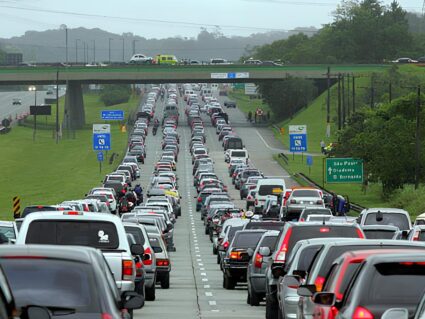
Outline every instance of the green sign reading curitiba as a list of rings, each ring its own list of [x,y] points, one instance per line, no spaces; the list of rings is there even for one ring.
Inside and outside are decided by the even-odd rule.
[[[363,160],[359,159],[349,158],[326,158],[325,173],[327,183],[363,183]]]

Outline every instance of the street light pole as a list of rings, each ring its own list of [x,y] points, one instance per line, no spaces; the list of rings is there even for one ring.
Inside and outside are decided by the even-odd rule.
[[[65,27],[65,33],[66,41],[65,39],[66,45],[66,63],[67,65],[69,61],[68,60],[68,30],[66,26]]]
[[[78,42],[82,40],[78,39],[76,39],[75,42],[76,56],[76,64],[78,64]]]
[[[93,40],[93,61],[95,64],[96,60],[96,40]]]
[[[420,126],[420,119],[421,97],[421,87],[422,86],[418,85],[417,90],[416,112],[416,116],[415,147],[415,189],[418,189],[419,185],[420,173],[420,145],[421,141]]]
[[[125,59],[124,61],[125,55],[125,39],[123,36],[122,41],[122,60],[124,63]]]
[[[59,140],[59,70],[57,70],[56,77],[56,144],[58,144]]]

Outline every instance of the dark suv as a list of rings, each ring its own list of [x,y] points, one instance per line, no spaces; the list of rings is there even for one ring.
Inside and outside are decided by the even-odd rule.
[[[314,223],[303,223],[287,222],[284,227],[279,237],[273,254],[268,263],[266,273],[266,319],[277,318],[278,314],[277,285],[280,277],[285,275],[284,269],[287,258],[290,255],[295,244],[300,240],[316,238],[341,237],[348,238],[366,238],[358,224]]]
[[[258,243],[262,236],[267,231],[263,230],[245,230],[243,231],[237,231],[234,238],[227,251],[223,261],[223,288],[228,289],[234,289],[238,282],[246,282],[247,276],[247,270],[248,264]]]

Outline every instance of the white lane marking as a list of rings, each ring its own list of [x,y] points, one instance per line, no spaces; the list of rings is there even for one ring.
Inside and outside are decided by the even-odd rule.
[[[218,309],[212,309],[211,312],[220,312],[220,310]]]
[[[205,268],[201,267],[200,270],[201,271],[205,271]]]
[[[201,257],[201,255],[197,254],[196,257]],[[199,261],[201,261],[200,259]]]
[[[197,243],[198,241],[199,240],[194,240],[194,243]]]
[[[209,289],[210,287],[210,285],[204,285],[205,290],[206,289]]]
[[[212,292],[205,292],[205,295],[208,297],[212,297],[213,296]]]
[[[198,262],[202,262],[202,259],[197,259]]]
[[[209,301],[209,305],[212,306],[213,306],[217,305],[216,301]]]
[[[282,149],[273,148],[270,146],[269,145],[258,131],[256,128],[255,132],[256,130],[256,133],[268,149],[281,152],[282,152],[286,151]]]
[[[202,278],[202,281],[207,282],[208,282],[208,278]]]
[[[203,266],[205,264],[201,263],[198,263],[199,266]]]
[[[201,272],[201,276],[207,276],[207,274],[203,272],[202,274]]]

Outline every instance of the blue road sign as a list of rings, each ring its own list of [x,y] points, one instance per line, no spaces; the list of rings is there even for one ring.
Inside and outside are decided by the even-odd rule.
[[[289,135],[290,139],[290,151],[293,152],[306,152],[307,150],[307,134],[291,134]]]
[[[232,72],[233,73],[228,73],[227,76],[228,79],[235,79],[236,77],[236,73]]]
[[[111,137],[110,133],[104,133],[100,134],[97,133],[93,134],[93,149],[96,150],[100,151],[103,150],[110,150],[111,148]]]
[[[105,111],[101,111],[101,116],[102,120],[124,120],[124,111],[122,110],[103,110]]]
[[[313,164],[313,156],[309,155],[306,157],[306,161],[308,166],[312,166]]]
[[[99,162],[100,162],[104,161],[104,157],[103,152],[98,152],[97,154],[97,158]]]

